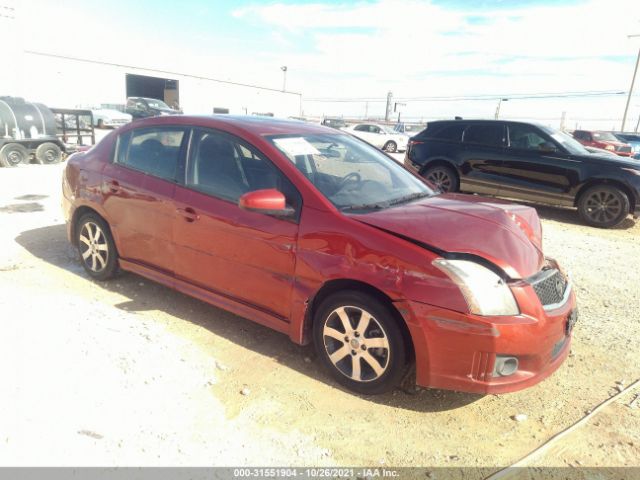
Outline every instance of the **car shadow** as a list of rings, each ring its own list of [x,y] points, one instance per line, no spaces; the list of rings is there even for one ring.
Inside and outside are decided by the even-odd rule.
[[[274,359],[279,363],[333,387],[346,391],[326,373],[315,359],[314,347],[296,345],[285,335],[181,293],[131,273],[125,273],[116,279],[106,282],[95,282],[103,288],[129,299],[114,306],[128,312],[143,312],[160,308],[165,313],[199,326],[244,348]],[[453,410],[470,404],[480,399],[483,395],[431,389],[416,389],[410,377],[403,382],[403,388],[384,395],[370,396],[360,396],[365,400],[389,406],[422,412],[436,412]],[[83,270],[76,251],[67,241],[65,225],[54,225],[21,232],[15,241],[33,255],[55,266],[92,281]],[[157,299],[162,299],[160,307]]]

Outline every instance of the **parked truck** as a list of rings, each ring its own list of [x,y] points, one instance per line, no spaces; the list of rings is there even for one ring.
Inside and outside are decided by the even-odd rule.
[[[32,161],[43,164],[60,163],[66,150],[65,145],[57,134],[57,127],[54,115],[50,109],[43,104],[26,102],[23,98],[0,96],[0,167],[12,167]]]

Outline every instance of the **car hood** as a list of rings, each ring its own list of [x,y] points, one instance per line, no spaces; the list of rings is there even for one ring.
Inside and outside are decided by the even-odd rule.
[[[600,143],[608,145],[611,145],[615,147],[622,147],[629,146],[629,144],[624,142],[609,140],[596,140]]]
[[[483,197],[457,194],[441,194],[410,203],[367,214],[351,215],[354,219],[404,238],[424,244],[432,249],[452,253],[461,253],[479,256],[501,268],[508,276],[514,279],[528,277],[540,271],[544,263],[544,256],[542,250],[542,231],[538,215],[533,208]]]
[[[98,110],[93,110],[93,114],[96,115],[103,115],[108,116],[114,118],[130,118],[131,116],[130,114],[124,113],[117,110],[101,109],[96,109]]]

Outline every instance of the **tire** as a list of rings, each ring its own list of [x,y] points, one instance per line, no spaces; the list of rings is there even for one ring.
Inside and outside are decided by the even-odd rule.
[[[28,162],[29,158],[29,151],[23,145],[16,143],[7,143],[0,150],[0,165],[3,167],[14,167]]]
[[[429,181],[440,189],[443,193],[452,192],[457,192],[459,188],[459,179],[457,173],[452,168],[442,165],[437,165],[428,168],[422,173],[422,177]]]
[[[105,128],[103,119],[99,119],[97,122],[97,128],[102,129],[104,129]]]
[[[38,146],[35,153],[35,157],[37,162],[41,164],[52,164],[59,163],[62,159],[62,151],[58,145],[49,141]]]
[[[107,223],[95,213],[87,213],[78,220],[75,230],[76,238],[76,243],[80,257],[81,262],[86,272],[94,279],[103,281],[115,277],[118,271],[118,256],[114,241]]]
[[[383,149],[384,151],[389,153],[393,153],[397,151],[397,144],[393,141],[389,141],[384,145]]]
[[[616,187],[608,185],[597,185],[589,188],[581,194],[578,200],[578,211],[580,216],[585,223],[591,226],[601,228],[611,228],[621,223],[630,211],[630,203],[626,194]]]
[[[313,331],[314,343],[317,355],[336,381],[348,389],[361,394],[369,395],[386,393],[398,385],[401,381],[407,366],[407,347],[402,333],[393,311],[373,296],[356,291],[346,291],[329,296],[319,305],[314,316]],[[364,332],[356,330],[362,328],[363,314],[370,316]]]

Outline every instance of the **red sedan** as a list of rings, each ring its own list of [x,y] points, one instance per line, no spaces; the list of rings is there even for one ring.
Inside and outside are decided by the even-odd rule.
[[[577,130],[573,132],[573,137],[581,143],[586,146],[603,149],[620,156],[631,157],[633,154],[632,148],[629,144],[622,142],[611,133],[610,132],[596,131]]]
[[[418,385],[472,392],[510,392],[539,382],[559,367],[569,352],[572,328],[578,315],[570,282],[558,264],[542,254],[540,219],[533,208],[473,196],[442,194],[374,147],[341,131],[306,123],[247,117],[206,117],[170,116],[140,120],[110,133],[94,149],[71,156],[63,178],[64,207],[70,241],[78,248],[86,273],[96,280],[108,280],[120,270],[130,271],[287,334],[297,344],[314,342],[319,358],[339,383],[367,395],[388,391],[399,383],[410,365],[415,362]]]

